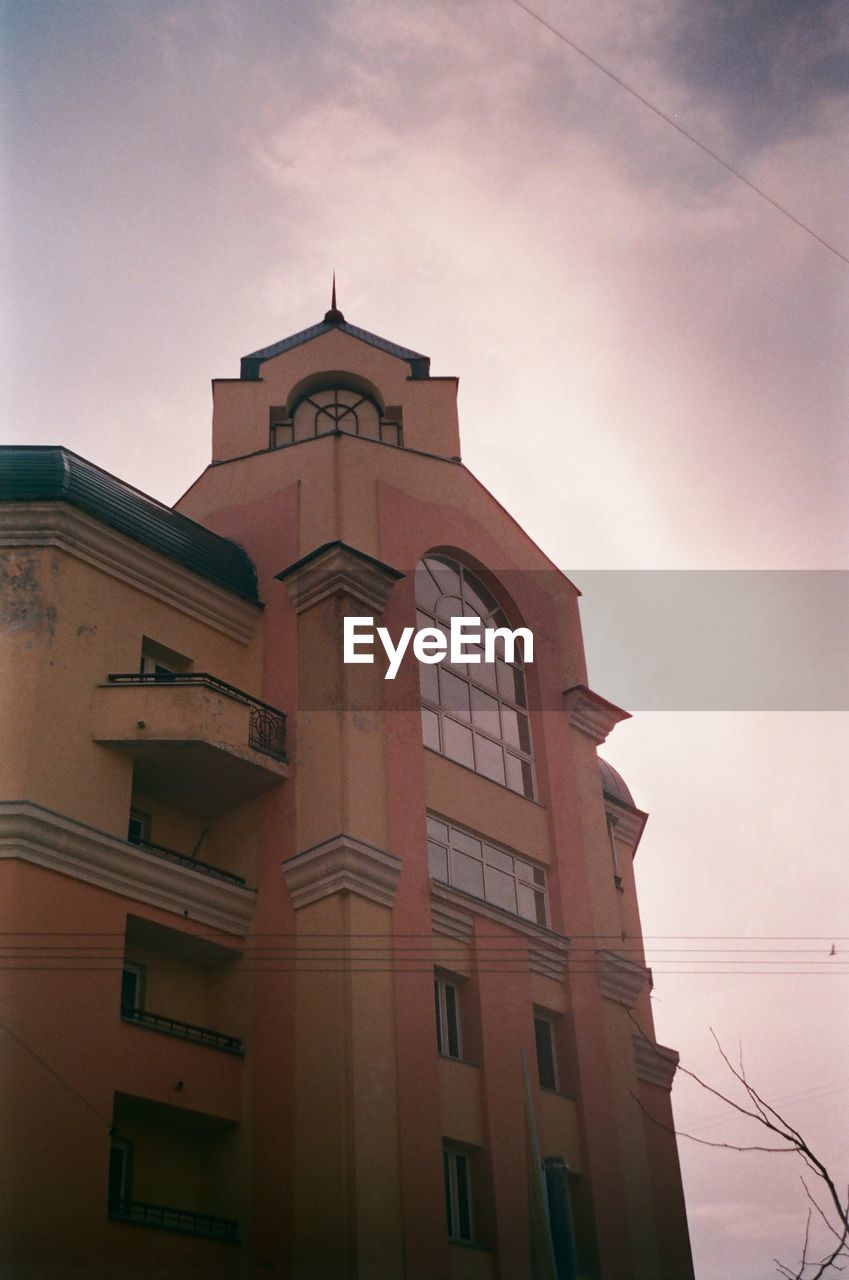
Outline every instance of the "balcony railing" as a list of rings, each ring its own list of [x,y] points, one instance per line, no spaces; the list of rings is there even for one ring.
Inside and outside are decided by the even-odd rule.
[[[191,856],[151,842],[135,840],[131,840],[129,843],[164,860],[170,861],[197,871],[205,875],[240,886],[245,886],[246,882],[243,877],[199,860]]]
[[[239,1055],[244,1055],[243,1041],[238,1037],[230,1036],[202,1026],[138,1008],[121,1007],[121,1015],[123,1019],[165,1034],[171,1035],[226,1052]]]
[[[198,1212],[143,1201],[121,1198],[109,1202],[109,1216],[114,1220],[234,1243],[239,1243],[238,1221]]]
[[[265,753],[281,761],[286,761],[286,714],[222,680],[204,672],[167,673],[161,672],[112,673],[106,678],[112,684],[157,684],[202,686],[244,703],[250,708],[249,731],[249,745],[254,749]]]

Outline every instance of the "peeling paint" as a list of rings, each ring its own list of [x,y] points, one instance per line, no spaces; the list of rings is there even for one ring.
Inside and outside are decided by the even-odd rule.
[[[38,554],[31,553],[12,553],[0,561],[0,627],[12,634],[23,631],[38,632],[46,630],[51,639],[55,633],[56,609],[46,601],[38,576]]]

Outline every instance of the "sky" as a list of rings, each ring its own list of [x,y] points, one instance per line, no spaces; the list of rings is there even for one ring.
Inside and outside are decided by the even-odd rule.
[[[237,374],[239,357],[322,319],[333,268],[349,321],[431,356],[434,374],[459,374],[464,461],[583,590],[591,682],[610,697],[623,652],[646,653],[643,633],[621,614],[619,659],[609,657],[610,599],[601,586],[650,571],[747,571],[800,572],[794,583],[847,567],[847,376],[849,13],[828,0],[536,0],[532,6],[570,45],[512,0],[130,0],[7,0],[1,6],[2,103],[4,296],[0,305],[4,443],[63,444],[165,502],[174,502],[209,460],[210,378]],[[846,697],[828,694],[840,638],[800,643],[809,597],[792,584],[784,606],[750,643],[749,661],[774,671],[775,702],[737,696],[730,711],[696,692],[676,710],[645,697],[604,748],[651,818],[636,860],[659,1040],[678,1048],[684,1064],[718,1086],[726,1082],[710,1029],[839,1174],[849,1181],[849,1020]],[[765,1280],[801,1250],[807,1202],[791,1157],[734,1153],[681,1138],[680,1149],[698,1280]],[[759,1140],[682,1077],[673,1093],[678,1127],[711,1142]],[[821,618],[847,621],[834,573]],[[819,698],[783,696],[825,671]],[[691,133],[770,200],[679,133]],[[575,44],[638,93],[642,102],[573,48]]]

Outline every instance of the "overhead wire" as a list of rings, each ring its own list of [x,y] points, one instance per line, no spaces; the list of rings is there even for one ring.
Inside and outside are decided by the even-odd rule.
[[[849,266],[849,257],[816,232],[767,192],[698,138],[595,57],[521,0],[511,0],[514,4],[589,63],[722,167],[804,232],[843,262]]]

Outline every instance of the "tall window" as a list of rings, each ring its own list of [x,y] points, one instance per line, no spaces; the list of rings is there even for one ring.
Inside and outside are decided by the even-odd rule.
[[[431,877],[452,885],[507,911],[544,926],[548,924],[546,878],[544,870],[472,833],[451,825],[433,816],[427,817],[429,867]]]
[[[469,1157],[464,1153],[446,1146],[443,1150],[443,1165],[445,1192],[448,1235],[450,1240],[466,1243],[473,1241],[471,1193],[469,1170]]]
[[[543,1088],[552,1091],[558,1091],[558,1080],[554,1025],[551,1019],[535,1013],[534,1020],[535,1042],[539,1085]]]
[[[440,1054],[457,1059],[461,1058],[459,995],[457,985],[447,978],[435,974],[434,987],[437,1049]]]
[[[479,662],[419,664],[422,702],[423,739],[426,746],[525,796],[535,798],[535,784],[524,666],[520,640],[510,663],[502,642],[497,642],[495,662],[483,662],[483,647],[467,646]],[[445,556],[427,555],[416,569],[417,627],[434,627],[446,633],[452,616],[478,618],[484,628],[510,628],[510,624],[497,602],[476,576],[458,562]]]

